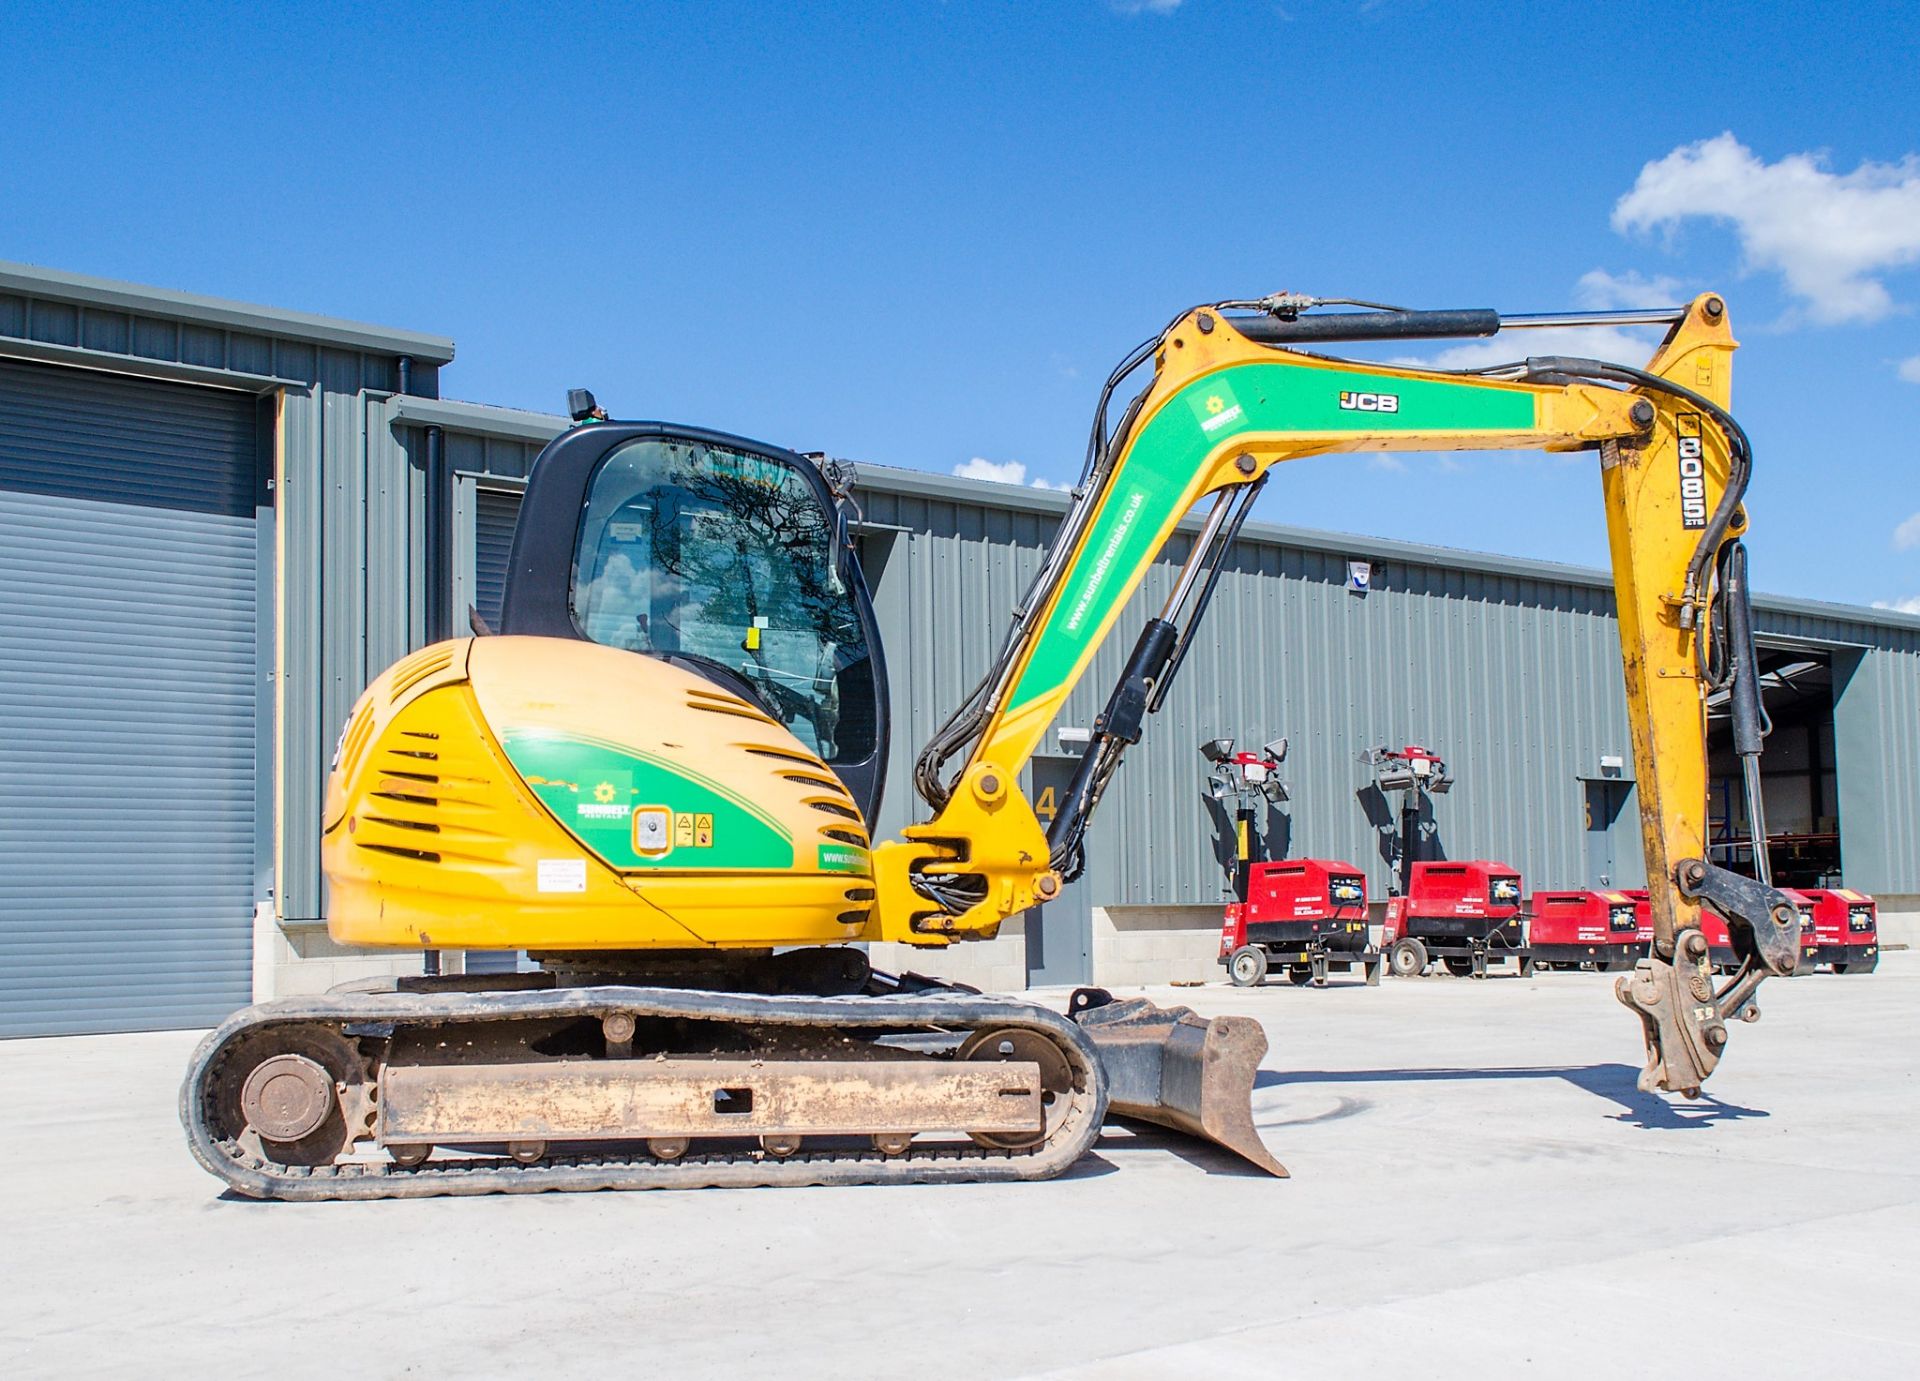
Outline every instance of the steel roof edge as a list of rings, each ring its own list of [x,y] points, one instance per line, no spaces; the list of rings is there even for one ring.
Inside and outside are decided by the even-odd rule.
[[[414,425],[431,426],[485,436],[544,443],[568,429],[572,423],[560,416],[491,405],[397,395],[389,403],[395,420]]]
[[[455,345],[450,338],[84,275],[8,261],[0,260],[0,290],[68,302],[110,307],[194,322],[413,358],[424,363],[446,365],[454,359]]]
[[[1248,521],[1242,529],[1241,539],[1362,559],[1399,561],[1410,564],[1468,569],[1483,573],[1613,590],[1610,573],[1598,568],[1267,522]],[[1064,491],[946,475],[856,461],[857,484],[883,492],[1059,514],[1065,512],[1070,496]],[[1904,631],[1920,631],[1920,616],[1892,610],[1756,592],[1754,605],[1762,611],[1881,626]],[[1184,526],[1198,527],[1198,518],[1189,518]]]

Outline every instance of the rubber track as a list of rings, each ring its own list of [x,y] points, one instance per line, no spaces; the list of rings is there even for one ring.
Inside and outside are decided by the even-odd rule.
[[[669,989],[609,986],[505,993],[341,994],[275,1000],[244,1009],[207,1036],[196,1049],[180,1094],[180,1114],[191,1152],[203,1167],[246,1197],[295,1201],[360,1200],[470,1194],[628,1189],[971,1182],[1046,1179],[1062,1173],[1089,1149],[1107,1112],[1108,1085],[1092,1043],[1073,1021],[1019,999],[942,992],[908,996],[808,997],[766,996]],[[206,1120],[210,1082],[218,1075],[222,1053],[243,1033],[282,1023],[426,1027],[451,1022],[601,1016],[617,1011],[646,1016],[821,1028],[833,1032],[937,1028],[970,1031],[990,1027],[1021,1027],[1044,1033],[1062,1048],[1086,1091],[1075,1095],[1075,1108],[1050,1140],[1031,1150],[1015,1152],[949,1145],[886,1158],[877,1151],[803,1152],[781,1159],[751,1152],[690,1155],[673,1162],[608,1155],[552,1157],[530,1166],[504,1159],[400,1167],[389,1163],[293,1167],[243,1162],[238,1145],[219,1139]]]

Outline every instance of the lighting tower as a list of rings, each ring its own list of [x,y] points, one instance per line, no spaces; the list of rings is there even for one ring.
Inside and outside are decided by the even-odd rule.
[[[1449,791],[1454,782],[1445,762],[1434,751],[1414,744],[1398,749],[1377,747],[1360,754],[1358,761],[1372,769],[1375,785],[1384,794],[1398,794],[1399,833],[1396,860],[1392,873],[1392,895],[1406,895],[1410,887],[1412,865],[1416,856],[1422,796],[1426,794],[1441,795]]]
[[[1199,749],[1211,765],[1207,779],[1209,795],[1223,803],[1233,801],[1235,825],[1235,864],[1231,876],[1232,893],[1237,902],[1246,902],[1252,858],[1252,825],[1256,802],[1263,799],[1270,804],[1288,800],[1288,791],[1276,773],[1288,750],[1288,742],[1285,736],[1265,743],[1258,752],[1234,752],[1235,740],[1225,737],[1204,740]]]

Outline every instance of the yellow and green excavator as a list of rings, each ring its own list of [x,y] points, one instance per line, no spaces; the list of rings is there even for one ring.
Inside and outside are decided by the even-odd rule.
[[[1221,1144],[1282,1175],[1252,1124],[1250,1090],[1266,1042],[1258,1024],[1079,990],[1064,1015],[1029,1000],[871,969],[862,941],[937,947],[987,936],[1079,874],[1087,819],[1176,674],[1234,536],[1274,464],[1325,453],[1520,448],[1594,451],[1607,515],[1655,935],[1651,956],[1617,990],[1645,1029],[1645,1087],[1696,1096],[1766,975],[1793,972],[1799,918],[1767,881],[1729,874],[1706,859],[1706,697],[1727,689],[1756,821],[1761,727],[1741,538],[1751,450],[1727,409],[1733,341],[1721,297],[1645,312],[1516,317],[1483,310],[1418,311],[1284,294],[1189,310],[1120,363],[1103,391],[1074,499],[996,658],[916,762],[927,818],[888,842],[870,842],[888,750],[887,674],[850,532],[851,504],[841,466],[698,428],[607,421],[589,395],[531,469],[498,629],[423,648],[384,672],[361,697],[342,732],[323,814],[332,936],[355,947],[529,951],[535,972],[432,976],[248,1007],[201,1043],[181,1095],[193,1155],[240,1194],[279,1199],[379,1198],[493,1191],[1023,1179],[1058,1175],[1089,1149],[1109,1113],[1150,1119]],[[1019,789],[1021,771],[1177,524],[1198,507],[1200,532],[1170,596],[1141,632],[1050,828]],[[1664,325],[1665,339],[1644,369],[1556,355],[1466,372],[1387,366],[1312,353],[1333,342],[1484,337],[1536,326]],[[1703,903],[1724,915],[1743,964],[1717,988],[1699,920]],[[1129,379],[1152,364],[1146,385],[1113,415]]]

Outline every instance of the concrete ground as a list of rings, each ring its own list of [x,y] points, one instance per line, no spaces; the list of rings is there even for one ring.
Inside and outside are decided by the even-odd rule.
[[[1894,953],[1876,975],[1769,983],[1764,1021],[1740,1028],[1707,1100],[1675,1105],[1635,1092],[1639,1033],[1598,976],[1390,981],[1376,989],[1156,990],[1156,999],[1260,1016],[1274,1044],[1255,1104],[1260,1127],[1295,1177],[1272,1181],[1164,1135],[1112,1132],[1067,1180],[1027,1185],[527,1196],[335,1205],[264,1204],[226,1198],[186,1154],[174,1114],[175,1085],[196,1037],[188,1033],[0,1043],[0,1087],[14,1152],[0,1195],[0,1375],[495,1376],[1058,1378],[1479,1376],[1920,1376],[1920,954]]]

